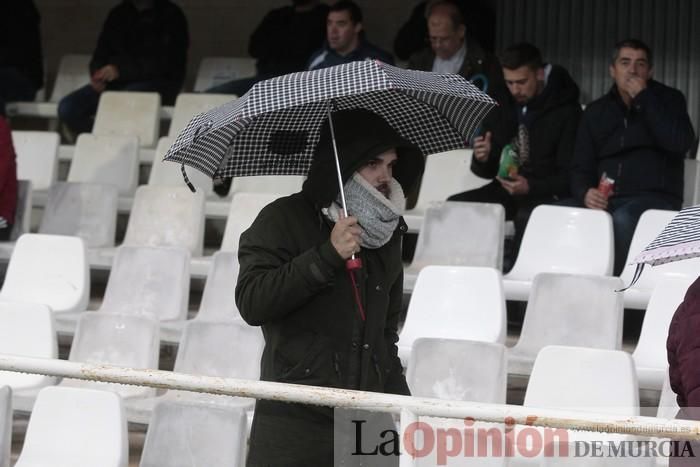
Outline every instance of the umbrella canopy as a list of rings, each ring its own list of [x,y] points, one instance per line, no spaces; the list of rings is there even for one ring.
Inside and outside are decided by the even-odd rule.
[[[631,283],[620,291],[626,290],[634,285],[640,278],[646,264],[655,266],[681,260],[693,258],[700,256],[700,205],[682,209],[653,241],[640,253],[636,256],[633,262],[638,264]]]
[[[682,209],[663,230],[656,239],[651,242],[641,253],[636,256],[634,262],[640,264],[648,264],[653,266],[700,256],[700,205]]]
[[[496,102],[460,76],[400,69],[375,60],[366,60],[308,72],[293,73],[257,83],[241,98],[196,116],[180,134],[164,158],[196,169],[213,178],[260,175],[306,175],[310,166],[323,122],[328,116],[329,105],[334,110],[364,108],[381,116],[404,138],[417,146],[425,155],[464,147],[483,118]]]

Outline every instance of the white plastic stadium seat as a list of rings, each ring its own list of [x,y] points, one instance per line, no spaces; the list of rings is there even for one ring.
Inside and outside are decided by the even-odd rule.
[[[264,193],[250,193],[244,192],[235,194],[231,203],[221,246],[221,250],[226,251],[237,251],[239,245],[240,235],[249,228],[262,209],[267,205],[283,195],[278,194]]]
[[[31,182],[27,180],[17,180],[18,185],[17,194],[17,201],[14,222],[10,236],[10,242],[16,241],[22,234],[30,232],[31,224],[32,202],[33,198]],[[8,259],[11,252],[11,248],[6,256]],[[0,254],[4,254],[4,252],[0,252]],[[6,244],[9,242],[3,242]]]
[[[67,179],[68,182],[83,182],[109,184],[116,186],[120,195],[132,195],[138,183],[139,162],[138,149],[138,140],[135,136],[123,135],[104,135],[80,134],[77,139],[74,153]]]
[[[53,312],[58,313],[82,311],[86,309],[90,290],[89,270],[86,255],[86,247],[84,241],[77,237],[37,234],[25,234],[20,237],[13,251],[7,270],[4,282],[0,291],[0,300],[41,303],[50,307]]]
[[[545,205],[541,205],[533,210],[524,233],[518,256],[512,269],[503,279],[506,297],[511,300],[527,300],[532,281],[536,274],[543,272],[602,275],[611,275],[613,263],[613,234],[611,217],[606,211]]]
[[[17,159],[17,178],[31,181],[34,192],[47,190],[57,179],[59,137],[58,133],[39,131],[12,131],[12,137]]]
[[[420,272],[410,301],[406,319],[398,343],[399,356],[405,366],[413,345],[417,338],[426,337],[477,340],[504,344],[506,335],[506,311],[500,273],[496,269],[459,266],[428,266]]]
[[[39,229],[39,233],[59,235],[77,236],[84,240],[88,248],[94,248],[113,247],[115,242],[118,194],[116,186],[103,184],[59,182],[52,186],[49,192],[48,200]]]
[[[200,191],[193,193],[185,186],[176,187],[166,186],[149,186],[139,186],[136,191],[134,202],[125,235],[123,244],[129,246],[159,246],[182,247],[188,249],[193,256],[201,256],[203,248],[204,222],[204,195]]]
[[[188,251],[182,248],[150,247],[140,247],[120,246],[116,251],[103,299],[100,306],[100,311],[152,316],[161,321],[186,319],[190,280],[189,269],[190,257]],[[60,333],[72,334],[78,319],[86,313],[66,313],[57,317],[57,328]]]
[[[40,392],[28,423],[25,441],[15,467],[95,467],[128,467],[128,446],[127,425],[121,400],[118,395],[105,391],[100,391],[81,388],[47,387]]]
[[[256,72],[254,59],[246,57],[204,57],[200,63],[197,73],[194,88],[194,92],[201,92],[230,81],[242,78],[255,76]]]
[[[625,291],[625,307],[635,309],[646,309],[651,295],[658,282],[664,277],[679,278],[696,278],[700,272],[700,258],[672,262],[657,266],[646,266],[641,276],[635,285]],[[632,239],[625,267],[620,276],[626,285],[630,284],[637,266],[631,263],[637,255],[652,242],[671,221],[678,212],[662,210],[647,210],[641,215]]]
[[[500,270],[502,265],[505,215],[503,207],[497,204],[457,202],[441,202],[430,206],[426,211],[418,238],[414,257],[412,263],[404,272],[404,291],[412,291],[418,274],[423,267],[430,265],[471,266],[496,268]]]
[[[547,345],[560,345],[617,350],[621,349],[623,324],[623,299],[621,294],[614,292],[623,285],[618,278],[600,276],[542,273],[535,276],[530,294],[520,337],[517,343],[508,353],[509,373],[526,375],[530,373],[532,366],[540,350]]]
[[[82,314],[70,350],[69,360],[74,362],[113,365],[137,369],[158,369],[159,345],[158,322],[150,315],[130,315],[101,311]],[[150,397],[156,394],[155,388],[140,386],[88,381],[64,378],[59,386],[80,387],[113,391],[123,398],[142,397]]]
[[[655,287],[648,304],[637,345],[632,355],[636,365],[640,388],[646,389],[661,390],[668,365],[666,345],[670,323],[677,308],[682,302],[687,291],[696,278],[673,277],[660,278]]]
[[[414,342],[406,374],[407,380],[412,396],[500,404],[506,404],[507,375],[505,347],[501,344],[466,340],[431,338],[419,338]]]
[[[238,254],[234,252],[218,251],[213,255],[202,294],[199,309],[194,320],[200,320],[216,322],[243,321],[233,296],[233,289],[236,283],[239,271]],[[179,342],[182,330],[187,320],[167,321],[161,323],[161,340],[168,342]]]
[[[409,232],[418,232],[421,226],[423,216],[431,203],[444,201],[450,196],[465,191],[475,189],[488,184],[491,180],[478,177],[470,170],[472,155],[472,149],[458,150],[427,156],[426,162],[416,205],[413,209],[407,211],[404,216]]]
[[[175,372],[180,373],[254,380],[260,379],[260,360],[264,346],[264,341],[260,327],[252,327],[243,322],[208,322],[201,320],[192,320],[185,325],[174,367]],[[127,402],[127,414],[130,422],[147,423],[154,405],[162,400],[196,402],[242,408],[251,411],[256,400],[250,399],[174,390],[169,390],[160,396]]]
[[[57,342],[52,313],[48,306],[35,303],[7,302],[0,302],[0,354],[10,354],[28,357],[54,359],[58,356]],[[23,390],[38,389],[48,385],[55,385],[55,378],[48,376],[15,372],[0,371],[0,386],[10,386],[15,393]]]
[[[246,413],[238,407],[212,406],[181,402],[161,402],[156,405],[150,420],[139,467],[181,467],[185,458],[190,466],[220,467],[241,466],[245,464],[246,444]]]
[[[261,176],[235,177],[232,182],[230,194],[234,196],[241,193],[253,193],[274,194],[280,197],[290,195],[295,193],[301,191],[305,177],[292,175],[276,175],[274,176]]]
[[[105,91],[101,94],[92,133],[96,135],[113,135],[113,134],[134,136],[138,137],[140,146],[146,148],[154,148],[157,142],[160,123],[160,109],[161,103],[159,94],[154,92]]]
[[[181,131],[185,128],[192,118],[198,114],[202,113],[229,102],[235,98],[230,95],[220,94],[198,93],[180,93],[176,99],[172,118],[169,129],[168,136],[175,139]]]

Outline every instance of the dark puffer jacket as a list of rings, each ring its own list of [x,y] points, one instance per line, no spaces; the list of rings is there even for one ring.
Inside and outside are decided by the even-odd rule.
[[[677,395],[677,402],[681,409],[676,418],[696,420],[700,420],[700,277],[689,288],[682,302],[677,309],[671,321],[667,343],[667,352],[671,387]],[[689,459],[677,458],[670,461],[671,467],[698,465],[699,459]],[[693,443],[693,450],[696,456],[700,456],[700,443]]]
[[[615,179],[614,194],[622,196],[655,193],[671,196],[681,201],[683,196],[684,168],[683,160],[694,140],[694,134],[683,93],[655,81],[650,81],[645,89],[634,98],[630,108],[626,107],[615,86],[604,96],[587,106],[578,131],[575,152],[572,164],[572,195],[581,202],[589,188],[596,187],[603,172]]]
[[[401,237],[406,227],[402,221],[387,244],[377,249],[365,249],[359,254],[364,266],[359,272],[359,290],[366,315],[365,323],[360,319],[345,263],[329,241],[333,224],[319,211],[337,197],[339,190],[327,127],[322,133],[315,159],[302,192],[278,200],[265,207],[249,229],[242,234],[239,249],[240,272],[236,289],[236,300],[242,316],[251,325],[262,326],[266,344],[261,363],[261,379],[270,381],[401,394],[408,394],[408,389],[397,354],[396,344],[403,285],[401,254]],[[332,465],[333,447],[333,409],[261,400],[257,402],[251,437],[248,465]],[[392,147],[398,147],[398,161],[394,176],[406,190],[418,179],[423,167],[423,158],[419,151],[402,139],[379,117],[365,111],[346,111],[333,114],[343,177],[345,181],[370,158]]]

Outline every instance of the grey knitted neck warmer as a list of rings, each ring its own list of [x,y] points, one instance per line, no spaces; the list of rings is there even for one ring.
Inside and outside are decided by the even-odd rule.
[[[356,217],[361,228],[361,244],[362,248],[375,249],[381,247],[389,241],[398,225],[399,218],[403,213],[405,206],[404,194],[400,184],[393,177],[389,183],[390,189],[390,199],[386,197],[369,183],[358,173],[354,173],[344,186],[345,196],[349,215]],[[323,213],[333,222],[337,222],[342,212],[340,197],[328,207],[323,209]]]

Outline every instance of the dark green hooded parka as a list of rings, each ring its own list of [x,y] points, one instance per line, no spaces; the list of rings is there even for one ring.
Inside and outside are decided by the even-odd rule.
[[[310,172],[301,192],[275,201],[263,209],[250,228],[241,235],[239,251],[240,271],[236,288],[236,302],[244,319],[251,325],[262,327],[266,343],[261,362],[261,380],[409,395],[396,347],[397,333],[403,287],[403,272],[401,258],[401,237],[406,229],[403,219],[387,244],[377,249],[363,249],[359,255],[364,265],[357,275],[367,321],[361,321],[345,264],[330,242],[330,234],[334,224],[321,213],[339,194],[336,171],[327,124],[322,131]],[[251,435],[248,465],[332,465],[333,445],[333,409],[264,400],[258,400]],[[406,192],[418,180],[423,168],[423,157],[417,148],[402,138],[380,117],[368,111],[356,109],[336,112],[333,116],[343,178],[346,182],[366,161],[390,148],[397,148],[398,160],[393,174]]]

